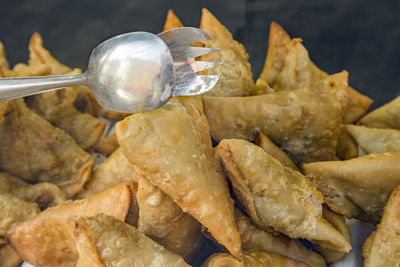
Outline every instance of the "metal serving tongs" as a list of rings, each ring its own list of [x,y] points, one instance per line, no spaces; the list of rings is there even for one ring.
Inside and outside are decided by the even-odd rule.
[[[86,72],[82,74],[0,79],[0,101],[8,100],[77,85],[85,85],[90,88],[98,102],[103,108],[126,113],[134,113],[153,110],[165,104],[173,95],[184,96],[201,94],[213,88],[218,81],[220,75],[197,75],[196,73],[202,70],[214,67],[223,63],[217,62],[195,61],[196,57],[219,50],[218,48],[192,47],[190,43],[212,39],[210,35],[200,29],[188,27],[184,27],[162,32],[157,35],[145,32],[135,32],[123,34],[109,39],[97,46],[92,52]]]

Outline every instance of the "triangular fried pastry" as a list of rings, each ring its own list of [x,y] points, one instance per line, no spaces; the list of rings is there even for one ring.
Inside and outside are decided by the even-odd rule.
[[[276,145],[265,135],[263,133],[259,133],[256,142],[257,145],[264,149],[265,153],[266,152],[282,163],[284,165],[293,169],[294,170],[298,170],[297,166],[296,166],[290,158]]]
[[[337,157],[342,160],[346,160],[358,157],[358,146],[356,142],[351,135],[347,132],[345,127],[343,126],[345,125],[341,125],[341,132],[339,136],[338,141],[336,152]]]
[[[179,19],[175,14],[173,10],[171,9],[169,9],[167,13],[167,16],[164,24],[163,31],[165,31],[177,28],[183,27],[183,25],[182,23]]]
[[[301,43],[301,39],[291,39],[285,30],[276,22],[272,22],[270,28],[268,48],[267,54],[264,67],[259,79],[263,79],[272,87],[277,90],[291,90],[304,87],[312,88],[314,83],[329,76],[328,74],[318,68],[311,60],[306,49]],[[359,120],[370,108],[373,102],[369,97],[361,94],[349,86],[347,86],[345,91],[349,94],[349,98],[344,115],[344,123],[353,123]]]
[[[74,102],[76,101],[79,89],[78,87],[70,87],[62,90],[54,91],[29,97],[27,101],[28,106],[37,112],[37,113],[56,126],[62,129],[73,137],[79,146],[86,150],[94,146],[98,141],[102,135],[105,127],[105,123],[98,119],[87,113],[82,113],[75,107]],[[82,72],[79,70],[73,70],[57,61],[43,46],[43,42],[41,36],[36,32],[32,37],[29,45],[30,55],[30,64],[47,64],[51,69],[51,75],[69,74],[72,73],[76,74]],[[89,92],[91,91],[87,88]]]
[[[7,174],[7,173],[0,172],[0,193],[5,193],[10,194],[20,199],[31,202],[34,202],[43,210],[51,206],[54,206],[62,203],[67,200],[67,196],[59,187],[54,184],[50,183],[46,183],[29,184],[20,179]]]
[[[246,250],[243,254],[243,261],[240,261],[231,255],[227,253],[216,253],[210,256],[200,267],[305,267],[310,266],[304,263],[293,260],[277,254],[272,253],[268,253],[255,250]]]
[[[332,211],[327,207],[323,204],[323,218],[325,219],[333,226],[350,242],[351,242],[350,238],[349,227],[346,222],[343,216],[336,213]],[[317,251],[319,251],[323,256],[328,264],[334,263],[342,258],[347,254],[345,253],[336,251],[336,250],[322,248],[318,246],[316,246]]]
[[[138,228],[149,237],[172,252],[182,256],[189,263],[197,251],[198,252],[203,240],[200,223],[194,219],[191,215],[184,213],[180,207],[167,195],[159,189],[151,184],[146,178],[139,176],[138,179],[139,181],[137,195],[137,199],[139,206],[139,217]]]
[[[239,209],[235,209],[235,214],[236,220],[242,241],[242,246],[243,250],[248,250],[253,249],[265,252],[278,254],[296,261],[302,262],[312,267],[322,267],[326,266],[325,260],[320,255],[305,247],[302,244],[299,240],[292,239],[282,234],[277,235],[268,231],[266,231],[253,224],[247,216],[242,213]]]
[[[119,148],[111,154],[107,159],[96,168],[93,174],[91,179],[87,182],[81,192],[76,195],[77,198],[86,198],[121,183],[130,181],[137,185],[138,179],[137,181],[136,173],[134,167],[125,156],[120,148]]]
[[[325,195],[325,202],[332,210],[349,218],[355,217],[358,213],[358,208],[362,210],[374,221],[379,221],[381,217],[385,203],[393,189],[400,184],[400,152],[387,152],[383,153],[375,153],[360,157],[344,161],[331,161],[310,163],[303,165],[303,172],[317,187]]]
[[[223,139],[217,147],[222,162],[233,188],[235,194],[241,206],[257,225],[267,230],[272,227],[274,231],[280,232],[292,238],[304,238],[325,248],[329,248],[344,252],[350,252],[351,244],[331,225],[322,217],[322,210],[323,196],[308,179],[298,172],[286,167],[259,147],[247,141],[238,139]]]
[[[400,129],[400,96],[390,102],[374,110],[368,114],[360,120],[360,124],[364,125],[369,127],[384,128]]]
[[[3,267],[14,267],[21,266],[19,265],[22,260],[18,257],[17,253],[12,249],[10,245],[6,244],[2,245],[0,245],[0,265]]]
[[[132,183],[123,183],[86,199],[69,202],[47,209],[34,218],[15,225],[9,230],[7,236],[10,243],[22,259],[36,266],[75,266],[78,258],[78,254],[75,247],[75,239],[72,229],[68,224],[68,219],[73,216],[92,216],[102,213],[110,215],[124,221],[130,207],[135,188]]]
[[[210,155],[209,148],[205,145],[193,119],[179,101],[173,99],[160,109],[149,112],[135,114],[116,124],[117,137],[125,155],[135,167],[138,175],[142,175],[174,200],[183,211],[191,215],[210,231],[214,238],[223,245],[236,257],[240,257],[241,251],[240,237],[236,227],[233,212],[233,201],[230,197],[228,186],[219,165],[215,158]]]
[[[144,235],[144,234],[134,227],[124,223],[116,218],[102,214],[91,217],[74,217],[71,221],[77,241],[77,249],[79,254],[79,258],[77,266],[102,266],[106,267],[119,266],[153,266],[178,267],[182,266],[189,267],[182,257],[171,252]]]
[[[95,145],[94,150],[99,153],[107,157],[111,155],[113,152],[119,148],[119,146],[115,132],[112,132],[112,133],[102,139]]]
[[[400,151],[400,130],[393,129],[377,128],[371,128],[363,126],[351,125],[344,125],[346,130],[352,137],[355,141],[366,154],[375,153],[395,151]]]
[[[400,227],[400,187],[397,187],[392,193],[384,209],[383,215],[381,220],[377,227],[377,229],[365,242],[363,247],[364,265],[366,267],[377,267],[396,266],[400,261],[400,239],[399,235]]]
[[[212,90],[208,91],[205,95],[216,96],[246,96],[251,94],[255,90],[255,86],[252,75],[251,67],[248,59],[248,55],[243,45],[232,38],[232,35],[227,28],[218,21],[209,10],[203,7],[200,28],[208,33],[212,36],[213,40],[206,41],[202,42],[205,47],[221,48],[220,51],[201,56],[200,61],[214,61],[223,62],[224,64],[207,70],[201,71],[200,74],[205,75],[220,75],[220,80]]]
[[[94,163],[94,159],[87,153],[77,146],[73,139],[63,131],[53,126],[26,106],[23,99],[10,101],[11,108],[5,120],[0,126],[0,170],[21,178],[26,181],[35,183],[40,182],[50,182],[54,183],[58,186],[70,197],[76,194],[90,177]]]
[[[320,83],[320,87],[316,90],[304,88],[292,91],[283,91],[260,96],[242,97],[203,97],[204,108],[209,124],[212,138],[217,141],[226,138],[236,138],[251,141],[255,140],[260,131],[267,136],[294,160],[296,164],[300,163],[334,159],[344,109],[347,102],[347,95],[344,89],[347,85],[347,73],[343,72],[331,76]]]

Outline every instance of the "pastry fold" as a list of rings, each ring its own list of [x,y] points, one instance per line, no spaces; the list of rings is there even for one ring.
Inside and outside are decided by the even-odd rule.
[[[226,139],[221,141],[217,147],[224,167],[231,183],[234,192],[241,206],[257,225],[266,230],[272,229],[293,238],[304,238],[323,247],[337,250],[346,253],[350,251],[352,245],[339,232],[322,217],[322,210],[323,196],[309,180],[300,173],[282,165],[279,161],[268,154],[261,148],[244,140],[234,139]]]
[[[265,153],[266,152],[282,163],[284,165],[293,169],[294,170],[298,170],[297,166],[296,166],[290,158],[277,146],[265,135],[261,133],[259,133],[256,142],[257,145],[264,149]]]

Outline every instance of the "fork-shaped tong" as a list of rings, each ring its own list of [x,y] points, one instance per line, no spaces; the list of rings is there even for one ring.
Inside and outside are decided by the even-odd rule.
[[[196,57],[219,50],[219,48],[192,47],[191,43],[212,39],[207,33],[197,28],[183,27],[164,32],[157,35],[144,32],[136,32],[119,35],[103,42],[94,49],[90,57],[87,71],[82,74],[0,79],[0,101],[8,100],[77,85],[85,85],[90,88],[99,104],[105,108],[120,112],[131,113],[153,110],[165,104],[172,95],[183,96],[201,94],[213,88],[219,79],[219,75],[196,75],[199,71],[217,66],[222,62],[215,62],[195,61]]]

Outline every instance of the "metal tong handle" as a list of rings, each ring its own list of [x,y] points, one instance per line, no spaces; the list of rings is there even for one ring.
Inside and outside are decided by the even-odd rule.
[[[67,87],[81,85],[87,85],[87,77],[86,72],[82,74],[59,75],[32,77],[2,78],[0,80],[0,102],[22,97],[28,96],[50,91],[56,90]]]

